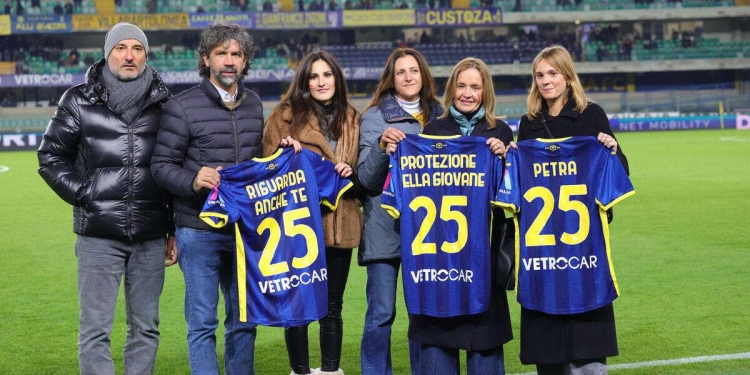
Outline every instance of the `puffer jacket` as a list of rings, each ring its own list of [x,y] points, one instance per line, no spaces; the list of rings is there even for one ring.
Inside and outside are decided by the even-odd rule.
[[[359,113],[352,107],[347,120],[337,141],[335,152],[331,150],[328,140],[321,130],[318,120],[314,115],[310,115],[304,126],[295,138],[304,147],[321,155],[334,163],[344,162],[354,166],[357,162],[359,131]],[[362,229],[362,215],[360,207],[360,202],[356,197],[345,194],[340,198],[336,211],[331,211],[321,206],[325,246],[338,248],[349,249],[359,246]],[[292,112],[288,104],[282,103],[275,108],[268,117],[263,140],[264,156],[271,155],[278,147],[279,142],[284,138],[291,135]],[[357,178],[355,174],[349,178]]]
[[[207,77],[200,84],[180,93],[166,103],[163,112],[151,165],[151,171],[157,183],[174,195],[175,226],[225,232],[231,228],[214,229],[200,219],[199,214],[210,190],[195,193],[192,188],[193,181],[201,167],[228,167],[251,159],[261,154],[263,126],[263,116],[262,103],[257,94],[245,88],[240,80],[235,107],[231,109],[224,104],[216,88]]]
[[[48,185],[66,202],[73,205],[74,221],[74,232],[81,235],[135,241],[149,240],[165,236],[170,226],[170,216],[163,192],[153,181],[150,171],[151,154],[156,138],[162,107],[171,95],[156,71],[151,68],[154,79],[139,115],[129,124],[110,110],[106,103],[108,96],[101,76],[107,60],[102,59],[94,64],[86,73],[85,82],[68,89],[64,94],[46,130],[38,151],[39,173]]]
[[[363,113],[360,130],[360,147],[357,170],[359,180],[368,193],[363,205],[364,228],[358,251],[358,264],[363,265],[371,261],[400,258],[400,237],[395,228],[395,221],[381,206],[380,194],[387,175],[389,164],[389,157],[384,150],[379,147],[379,141],[384,130],[390,127],[398,128],[407,134],[418,134],[422,132],[422,127],[418,121],[401,107],[393,94],[385,98],[379,107],[370,107]],[[432,107],[428,123],[443,113],[443,108],[436,101]]]

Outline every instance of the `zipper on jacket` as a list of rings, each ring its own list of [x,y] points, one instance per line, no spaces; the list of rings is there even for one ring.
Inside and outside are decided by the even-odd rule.
[[[127,199],[126,220],[126,232],[131,242],[133,238],[132,221],[132,208],[133,186],[133,166],[134,162],[133,149],[133,144],[134,132],[132,124],[128,124],[128,149],[127,172],[128,195]]]
[[[230,111],[234,134],[235,150],[235,164],[239,164],[240,161],[239,138],[236,121],[235,114],[235,109],[231,109]]]

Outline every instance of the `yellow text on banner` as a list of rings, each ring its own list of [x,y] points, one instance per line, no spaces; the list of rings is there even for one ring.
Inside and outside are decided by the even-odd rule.
[[[415,21],[415,14],[413,9],[395,9],[391,10],[343,10],[343,27],[372,26],[413,26]]]
[[[124,14],[102,15],[72,15],[72,27],[74,31],[101,30],[109,30],[116,24],[120,22],[126,22],[131,23],[145,30],[180,29],[187,29],[189,26],[189,17],[187,13],[166,13],[162,14]]]
[[[12,27],[11,23],[11,19],[10,15],[0,15],[0,35],[10,35]]]

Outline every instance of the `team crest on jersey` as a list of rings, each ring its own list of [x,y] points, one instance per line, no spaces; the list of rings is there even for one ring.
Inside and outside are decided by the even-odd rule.
[[[432,147],[439,149],[441,149],[447,147],[447,144],[445,143],[440,142],[433,144]]]
[[[275,170],[278,166],[278,164],[272,163],[270,163],[266,168],[266,170]]]
[[[561,147],[557,145],[551,145],[545,148],[548,150],[554,152],[560,149]]]

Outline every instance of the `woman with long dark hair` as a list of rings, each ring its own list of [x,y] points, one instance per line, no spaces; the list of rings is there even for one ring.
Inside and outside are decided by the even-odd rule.
[[[264,155],[270,155],[277,149],[279,142],[290,135],[304,147],[319,154],[335,163],[336,172],[341,176],[352,180],[355,184],[339,201],[336,211],[324,211],[323,216],[328,292],[328,315],[320,320],[321,369],[313,369],[315,374],[343,374],[340,364],[343,330],[342,310],[344,293],[350,266],[353,248],[359,245],[362,228],[362,216],[358,197],[361,190],[353,165],[357,162],[359,142],[359,114],[351,103],[341,67],[332,54],[322,51],[311,53],[302,58],[284,99],[275,107],[267,119],[263,140]],[[309,362],[307,325],[285,329],[285,335],[292,374],[311,374]]]

